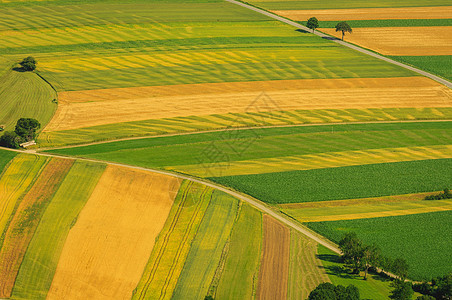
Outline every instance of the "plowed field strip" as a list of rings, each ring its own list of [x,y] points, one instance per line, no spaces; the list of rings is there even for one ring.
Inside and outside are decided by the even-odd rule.
[[[326,272],[322,267],[322,263],[317,256],[317,250],[318,244],[314,241],[294,230],[291,230],[290,237],[291,235],[290,256],[289,276],[288,295],[288,299],[307,299],[310,292],[318,285],[323,282],[328,282],[330,281]]]
[[[0,292],[0,297],[10,297],[18,272],[29,243],[33,236],[43,214],[49,202],[67,173],[72,166],[73,160],[52,159],[46,166],[33,186],[23,199],[18,207],[5,235],[5,238],[0,253],[0,282],[2,282]]]
[[[40,156],[24,155],[18,155],[13,159],[11,163],[5,171],[0,179],[0,233],[4,233],[5,227],[16,204],[16,203],[34,180],[47,160],[48,159]]]
[[[268,215],[264,215],[263,222],[264,239],[263,240],[263,254],[260,267],[258,288],[256,298],[259,299],[287,299],[287,291],[289,272],[290,235],[289,229]]]
[[[442,55],[452,55],[452,39],[449,38],[452,36],[452,26],[432,26],[430,27],[398,27],[364,28],[357,28],[353,29],[353,33],[346,36],[347,41],[380,53],[384,55],[405,56]],[[335,29],[325,28],[320,30],[328,34],[339,37],[341,33],[335,32]]]
[[[47,299],[114,299],[130,298],[143,272],[154,245],[155,239],[160,232],[166,220],[172,205],[175,192],[179,187],[179,180],[174,177],[119,167],[108,166],[69,234],[63,249]]]
[[[290,19],[298,21],[305,21],[314,16],[320,21],[338,21],[361,20],[395,19],[447,19],[451,18],[452,12],[452,6],[441,6],[437,7],[433,6],[431,7],[411,7],[389,8],[367,8],[345,9],[332,9],[310,10],[273,10],[272,12]]]
[[[326,153],[261,159],[240,161],[233,161],[221,163],[206,163],[195,165],[167,167],[167,169],[175,170],[189,174],[204,177],[216,177],[240,175],[260,174],[267,173],[289,171],[319,169],[358,165],[381,163],[422,160],[429,159],[452,158],[452,145],[436,146],[414,147],[394,148],[374,149],[355,151],[334,152]]]
[[[102,164],[96,164],[79,161],[76,161],[48,206],[28,247],[15,282],[12,298],[17,299],[25,299],[44,300],[50,287],[54,273],[57,267],[58,261],[69,231],[76,219],[95,187],[106,166]]]
[[[260,96],[263,90],[245,92],[235,89],[218,93],[199,94],[156,97],[150,97],[146,94],[138,95],[134,98],[114,98],[110,100],[96,101],[74,102],[67,100],[59,105],[56,114],[46,128],[45,132],[68,130],[101,125],[144,120],[196,116],[208,116],[218,114],[226,115],[233,113],[258,113],[270,111],[283,111],[325,109],[359,109],[378,108],[449,107],[452,101],[452,94],[449,89],[429,79],[420,77],[391,78],[392,82],[386,86],[388,79],[356,79],[349,83],[339,79],[325,80],[313,84],[318,89],[310,88],[294,89],[290,81],[286,83],[289,88],[281,84],[278,91],[274,87],[267,91],[267,96],[272,100],[272,104],[267,107],[260,105],[249,105]],[[401,82],[399,86],[393,86],[399,81]],[[74,92],[76,96],[80,92]]]
[[[202,185],[188,181],[184,181],[174,203],[167,221],[156,243],[145,270],[132,299],[166,299],[170,298],[175,287],[189,250],[211,198],[212,189]]]

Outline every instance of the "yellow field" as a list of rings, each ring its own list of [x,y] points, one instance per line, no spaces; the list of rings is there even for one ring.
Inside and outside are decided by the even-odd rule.
[[[109,166],[104,173],[94,191],[69,234],[63,249],[47,299],[130,299],[133,291],[141,277],[157,237],[165,222],[180,184],[179,180],[169,176],[154,174],[147,172]]]
[[[418,194],[401,195],[381,197],[358,199],[329,201],[308,203],[284,204],[278,206],[282,211],[301,222],[309,222],[332,221],[395,216],[435,212],[452,210],[452,199],[440,200],[423,200],[425,196],[433,193],[420,193]]]
[[[310,10],[279,10],[271,11],[277,14],[297,21],[305,21],[314,16],[321,21],[332,21],[367,20],[390,19],[449,19],[452,15],[452,6],[443,6],[439,7],[413,7],[391,8],[370,8],[348,9],[332,9]]]
[[[275,110],[320,109],[374,108],[439,107],[447,107],[451,106],[452,91],[428,78],[420,77],[404,77],[402,78],[368,78],[346,79],[292,80],[287,81],[203,84],[184,85],[164,87],[146,87],[67,92],[61,93],[57,112],[44,131],[48,132],[123,122],[189,116],[205,116],[216,114],[238,113]],[[275,103],[269,107],[256,106],[250,105],[264,90]]]
[[[347,41],[380,53],[384,55],[407,56],[438,55],[452,55],[452,26],[432,26],[430,27],[397,27],[363,28],[354,28],[353,33],[346,36]],[[341,32],[337,32],[331,28],[322,28],[321,31],[339,38],[341,37]]]
[[[257,174],[301,170],[306,170],[338,167],[371,164],[431,159],[452,158],[452,145],[438,145],[436,146],[412,147],[373,149],[356,151],[349,151],[324,153],[260,159],[251,160],[233,161],[221,163],[207,163],[200,165],[184,165],[165,168],[201,177],[214,177]]]

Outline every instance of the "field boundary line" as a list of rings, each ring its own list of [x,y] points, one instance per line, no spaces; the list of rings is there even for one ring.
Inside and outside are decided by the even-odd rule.
[[[181,136],[199,134],[221,132],[230,131],[259,129],[276,128],[302,127],[317,126],[330,126],[343,125],[366,124],[380,124],[403,123],[417,123],[440,122],[452,122],[452,119],[425,119],[420,120],[396,120],[374,121],[346,122],[322,123],[285,124],[283,125],[271,125],[240,127],[234,127],[210,130],[195,131],[155,135],[151,135],[135,137],[128,137],[117,139],[93,142],[84,144],[77,144],[58,147],[51,147],[37,148],[28,152],[31,153],[52,150],[56,150],[90,146],[95,145],[106,144],[116,142],[137,140],[144,139],[148,139],[166,137]]]
[[[431,79],[444,85],[451,89],[452,89],[452,82],[422,70],[400,62],[391,59],[384,56],[349,43],[330,36],[316,30],[313,34],[314,34],[322,38],[330,40],[336,43],[373,57],[404,68],[412,71],[421,75],[431,78]],[[224,0],[226,1],[243,7],[277,20],[292,26],[311,33],[310,29],[300,24],[265,10],[240,1],[232,0]]]

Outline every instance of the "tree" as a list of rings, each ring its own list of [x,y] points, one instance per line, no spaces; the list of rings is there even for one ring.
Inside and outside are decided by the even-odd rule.
[[[452,299],[452,273],[450,273],[442,277],[439,277],[432,281],[432,282],[435,286],[435,291],[434,291],[436,299]]]
[[[376,267],[378,268],[381,255],[381,251],[380,250],[377,246],[373,245],[371,246],[367,246],[363,247],[362,252],[362,260],[361,258],[362,268],[363,268],[365,272],[364,278],[366,281],[367,277],[368,271],[371,266]]]
[[[341,285],[336,286],[330,283],[320,283],[309,295],[307,300],[359,300],[360,298],[358,289],[352,285],[345,287]]]
[[[393,261],[392,265],[391,270],[401,281],[404,281],[406,278],[408,274],[408,271],[409,267],[405,259],[401,258],[397,258]]]
[[[34,139],[36,135],[36,130],[40,128],[40,124],[37,120],[30,118],[22,118],[17,121],[15,129],[15,133],[27,141],[30,141]]]
[[[318,20],[316,17],[310,17],[312,18],[308,19],[306,27],[309,27],[307,28],[312,29],[312,33],[313,32],[319,27]]]
[[[205,296],[204,300],[214,300],[214,298],[213,297],[209,295],[210,296]]]
[[[342,257],[345,264],[349,265],[352,269],[354,273],[359,273],[360,268],[362,263],[363,247],[362,243],[354,232],[346,233],[339,243],[339,247],[343,254]]]
[[[15,149],[19,148],[19,146],[22,140],[23,139],[14,132],[10,132],[6,131],[0,138],[0,146],[6,147],[10,148]]]
[[[419,296],[415,299],[418,300],[436,300],[433,296],[427,295],[421,295],[423,296]]]
[[[414,293],[413,288],[412,290],[412,285],[410,282],[406,282],[398,280],[396,280],[391,283],[391,286],[395,287],[394,288],[394,289],[391,293],[390,298],[396,300],[411,300]]]
[[[36,59],[30,56],[25,58],[19,63],[22,66],[23,70],[28,71],[32,71],[36,69],[36,63],[37,65]]]
[[[345,31],[346,32],[352,33],[352,29],[348,23],[344,21],[341,22],[337,23],[336,27],[335,25],[336,31],[336,32],[341,31],[342,33],[342,40],[344,40]]]

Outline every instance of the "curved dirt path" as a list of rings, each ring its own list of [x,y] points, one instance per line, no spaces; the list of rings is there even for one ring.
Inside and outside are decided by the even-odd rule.
[[[373,52],[366,50],[362,48],[349,43],[343,41],[325,34],[321,32],[315,31],[314,34],[320,37],[331,40],[334,42],[357,51],[399,66],[407,69],[432,79],[452,89],[452,82],[422,70],[393,60]],[[234,0],[224,0],[226,1],[243,7],[277,20],[305,31],[312,32],[309,28],[290,20],[256,7],[250,5],[245,3]]]

